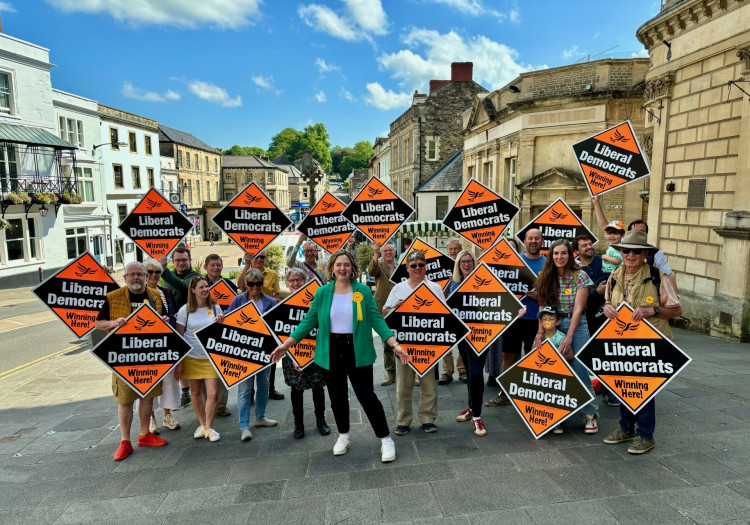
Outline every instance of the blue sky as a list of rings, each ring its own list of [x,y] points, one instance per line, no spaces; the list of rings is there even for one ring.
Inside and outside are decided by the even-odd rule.
[[[387,133],[390,123],[408,106],[415,88],[425,94],[430,79],[450,78],[451,61],[474,61],[474,79],[489,90],[500,88],[523,71],[572,64],[589,56],[625,58],[647,55],[635,37],[636,29],[659,12],[659,0],[633,0],[622,3],[594,1],[418,0],[100,0],[0,0],[3,32],[50,49],[53,87],[78,94],[191,133],[213,146],[227,148],[234,144],[267,147],[272,135],[286,127],[301,129],[309,123],[324,122],[334,145],[348,146]]]

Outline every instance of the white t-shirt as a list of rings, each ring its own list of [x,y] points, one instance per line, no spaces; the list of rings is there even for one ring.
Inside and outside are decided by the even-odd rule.
[[[383,308],[393,308],[396,302],[400,299],[404,300],[408,298],[414,290],[422,284],[420,283],[414,288],[409,287],[408,280],[399,283],[394,286],[389,295]],[[441,301],[444,301],[442,290],[438,284],[434,282],[425,279],[423,282]]]
[[[222,308],[216,304],[211,312],[205,307],[197,309],[195,312],[191,312],[188,317],[186,304],[179,309],[176,318],[176,323],[185,327],[184,339],[190,344],[191,348],[188,354],[189,357],[197,359],[209,359],[208,355],[201,344],[195,336],[196,332],[214,322],[215,315],[222,313]]]
[[[330,311],[331,333],[340,334],[351,334],[353,329],[353,307],[352,292],[345,294],[333,294],[332,302]]]

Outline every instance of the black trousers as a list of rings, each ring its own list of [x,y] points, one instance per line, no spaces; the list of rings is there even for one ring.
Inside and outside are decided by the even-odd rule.
[[[468,343],[461,341],[458,346],[459,352],[466,368],[467,375],[468,404],[474,417],[481,417],[481,412],[483,404],[484,382],[484,366],[489,349],[485,350],[481,355],[477,356],[475,352]]]
[[[291,398],[292,410],[295,422],[295,424],[303,425],[303,391],[295,388],[291,388]],[[312,388],[312,394],[316,419],[324,419],[325,411],[325,394],[322,387]]]
[[[382,404],[374,392],[373,385],[373,366],[356,367],[352,334],[330,334],[330,351],[329,368],[326,380],[332,410],[339,433],[348,433],[350,428],[350,421],[347,377],[377,437],[382,439],[390,434]]]
[[[538,320],[526,319],[521,318],[514,322],[503,334],[503,344],[502,353],[508,353],[522,355],[522,345],[524,355],[530,352],[534,342],[538,329]]]

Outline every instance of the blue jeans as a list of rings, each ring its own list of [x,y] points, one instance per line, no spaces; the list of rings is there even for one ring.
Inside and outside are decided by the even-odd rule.
[[[584,414],[593,414],[598,417],[599,402],[592,385],[587,370],[577,359],[573,359],[570,364],[576,374],[593,397],[592,401],[579,409],[577,412]],[[571,345],[574,355],[583,347],[590,337],[586,318],[582,315],[574,334]],[[570,326],[570,317],[560,318],[559,330],[566,334]]]
[[[238,402],[239,422],[240,430],[250,429],[250,419],[251,399],[256,380],[257,380],[258,388],[255,398],[255,419],[260,420],[265,419],[265,411],[269,396],[269,383],[271,367],[268,367],[263,370],[251,378],[244,381],[238,386]]]
[[[645,439],[652,439],[655,426],[655,404],[652,398],[640,411],[638,414],[633,415],[625,404],[620,404],[620,426],[622,431],[631,434],[635,431],[637,435]]]

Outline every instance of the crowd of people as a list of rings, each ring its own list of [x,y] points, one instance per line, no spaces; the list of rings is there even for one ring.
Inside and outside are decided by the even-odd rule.
[[[604,255],[594,255],[594,238],[580,234],[572,244],[564,239],[551,240],[544,255],[545,240],[540,229],[527,230],[520,255],[537,276],[534,290],[523,296],[520,317],[479,356],[465,340],[457,344],[455,367],[451,351],[442,360],[442,372],[437,366],[420,378],[408,364],[408,356],[383,318],[401,305],[418,286],[424,284],[444,301],[478,266],[472,250],[462,250],[459,240],[449,240],[445,249],[455,261],[452,278],[445,290],[426,278],[426,255],[414,249],[399,262],[394,243],[373,244],[374,253],[366,271],[375,281],[375,290],[360,282],[361,271],[351,244],[331,255],[324,267],[319,261],[317,245],[301,236],[296,248],[302,247],[303,261],[297,261],[295,249],[287,260],[286,287],[292,294],[313,278],[321,283],[304,318],[290,336],[270,354],[274,364],[239,384],[237,391],[239,434],[241,441],[252,440],[250,412],[254,405],[253,427],[274,427],[279,423],[265,416],[268,400],[285,398],[275,389],[276,363],[282,359],[283,380],[290,387],[295,439],[305,438],[303,391],[311,389],[317,430],[324,437],[332,432],[325,418],[326,388],[337,431],[333,455],[344,455],[350,447],[349,384],[381,445],[382,462],[396,460],[396,445],[390,433],[400,436],[412,431],[413,413],[412,393],[415,386],[420,389],[416,415],[422,432],[438,432],[438,387],[452,382],[456,368],[467,389],[467,407],[455,416],[458,422],[472,422],[473,433],[480,438],[489,432],[481,416],[483,407],[499,407],[512,404],[503,392],[485,401],[485,385],[498,386],[494,378],[514,365],[522,356],[549,339],[594,397],[565,426],[589,434],[598,434],[599,402],[586,369],[574,356],[607,319],[617,318],[617,307],[625,301],[635,308],[633,320],[647,319],[670,339],[669,319],[682,314],[674,278],[662,252],[647,242],[647,224],[635,220],[626,230],[620,221],[607,222],[597,198],[593,198],[597,219],[610,244]],[[167,268],[167,258],[129,263],[125,269],[125,286],[109,294],[96,322],[96,329],[111,330],[123,325],[130,313],[146,301],[191,344],[189,354],[137,406],[139,425],[138,446],[165,446],[154,410],[163,409],[162,427],[174,430],[181,426],[172,413],[190,401],[199,424],[193,436],[215,442],[222,438],[213,426],[215,415],[228,416],[227,391],[194,333],[224,317],[224,312],[212,299],[208,289],[221,278],[223,264],[219,255],[209,255],[204,262],[205,276],[192,269],[190,251],[182,246],[173,252],[174,271]],[[265,253],[246,254],[229,312],[252,301],[261,314],[276,306],[280,296],[279,275],[265,265]],[[621,405],[619,425],[602,440],[607,444],[629,443],[629,453],[642,454],[654,448],[655,411],[653,398],[635,415]],[[134,451],[129,437],[137,394],[113,373],[112,392],[117,405],[122,439],[113,459],[126,459]],[[382,404],[374,390],[376,353],[372,331],[380,337],[383,346],[384,388],[396,383],[396,424],[391,433]],[[314,362],[303,370],[287,355],[288,350],[316,329]],[[408,279],[395,284],[388,279],[400,262],[405,263]],[[616,397],[605,388],[602,399],[611,406],[620,405]],[[557,425],[551,433],[562,434],[564,425]]]

